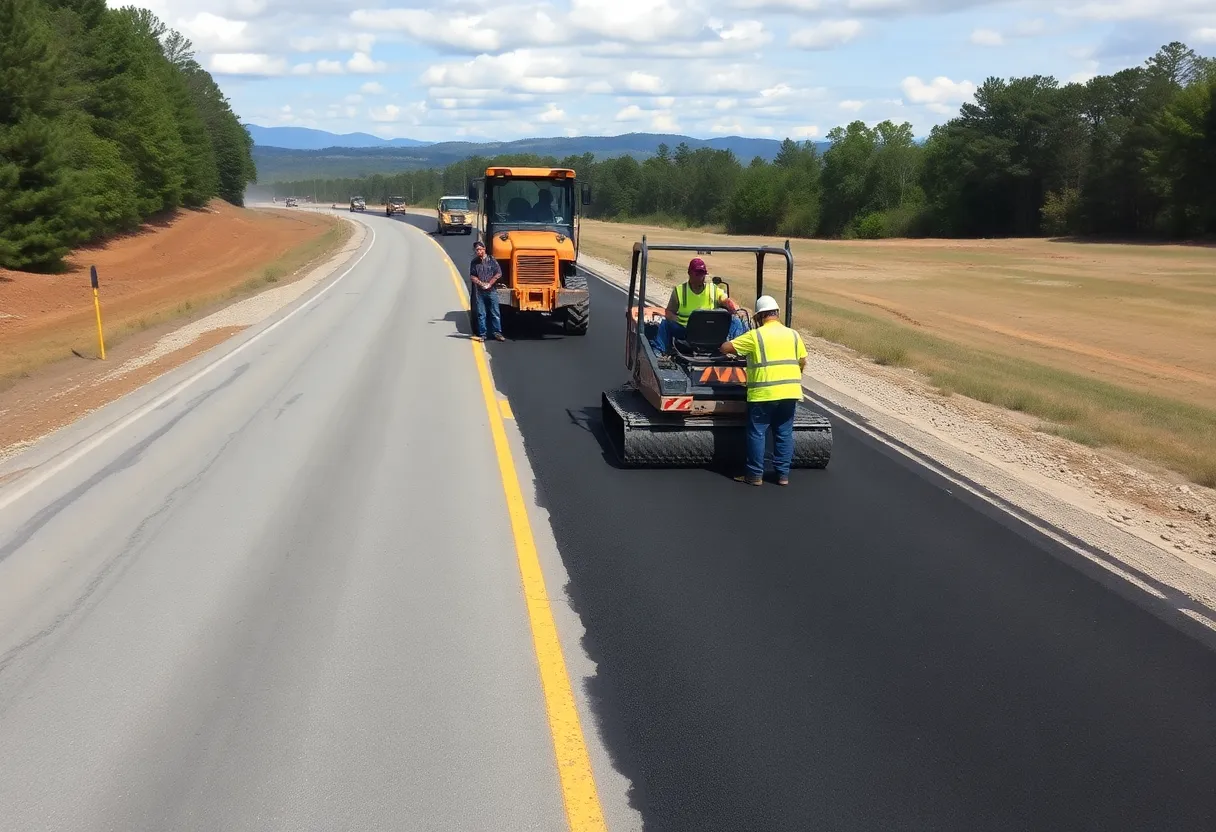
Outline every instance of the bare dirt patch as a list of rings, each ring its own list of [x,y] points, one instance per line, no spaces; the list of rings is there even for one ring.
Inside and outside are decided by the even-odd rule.
[[[214,304],[278,279],[342,242],[350,227],[333,217],[315,212],[241,209],[217,199],[207,210],[182,212],[139,233],[109,241],[105,245],[73,253],[66,273],[49,275],[0,271],[0,386],[48,364],[77,355],[90,358],[99,356],[89,269],[94,264],[98,269],[107,352],[135,333],[167,320],[179,319],[208,304]]]

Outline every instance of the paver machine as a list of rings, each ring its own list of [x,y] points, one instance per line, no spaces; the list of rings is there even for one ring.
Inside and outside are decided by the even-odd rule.
[[[504,326],[513,315],[543,316],[560,322],[566,335],[585,336],[589,325],[590,300],[585,277],[577,271],[578,235],[578,206],[591,203],[590,187],[584,183],[576,201],[575,173],[573,169],[495,166],[487,168],[484,175],[471,183],[468,192],[469,201],[477,206],[480,239],[504,271],[497,290]]]
[[[753,253],[756,261],[756,298],[764,294],[764,264],[766,255],[785,258],[785,300],[782,306],[786,326],[791,325],[793,296],[793,257],[789,246],[716,246],[648,243],[646,236],[634,244],[625,318],[625,365],[631,376],[626,384],[602,393],[602,419],[610,446],[623,468],[698,467],[742,468],[746,458],[746,358],[718,351],[730,331],[732,312],[721,308],[692,311],[683,338],[674,339],[672,355],[658,356],[651,343],[666,309],[648,304],[646,295],[649,252],[657,251],[712,253]],[[831,421],[799,400],[795,416],[793,468],[825,468],[833,451]],[[751,328],[745,309],[739,309],[745,328]],[[720,277],[714,276],[713,284],[723,284]]]

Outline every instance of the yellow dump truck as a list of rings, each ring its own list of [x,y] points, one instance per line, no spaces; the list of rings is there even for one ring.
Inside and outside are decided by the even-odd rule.
[[[586,335],[589,323],[589,296],[585,276],[577,270],[578,236],[578,206],[591,204],[590,187],[584,183],[576,195],[575,171],[571,169],[496,166],[487,168],[484,176],[471,183],[467,197],[478,210],[478,237],[502,267],[504,279],[499,283],[498,297],[505,323],[514,314],[543,316],[559,322],[568,335]]]

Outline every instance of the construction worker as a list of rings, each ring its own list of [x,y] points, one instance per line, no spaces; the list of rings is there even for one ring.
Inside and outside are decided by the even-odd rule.
[[[779,485],[788,485],[793,453],[793,425],[797,403],[803,398],[801,379],[807,358],[807,351],[799,333],[780,322],[778,304],[772,296],[764,295],[757,299],[754,314],[755,328],[720,345],[721,353],[744,355],[747,360],[747,411],[748,415],[746,473],[735,477],[736,481],[758,486],[762,483],[764,471],[765,440],[771,430],[774,441],[773,465]]]
[[[654,339],[651,344],[657,354],[662,355],[670,351],[672,340],[683,335],[690,314],[698,309],[727,308],[734,316],[739,307],[727,295],[724,289],[707,281],[708,269],[703,260],[698,257],[691,260],[687,269],[688,281],[673,288],[665,313],[665,319],[661,321]],[[728,337],[734,339],[744,332],[743,324],[738,317],[732,317]]]

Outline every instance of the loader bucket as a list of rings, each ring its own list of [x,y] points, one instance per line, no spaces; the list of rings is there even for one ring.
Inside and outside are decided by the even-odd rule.
[[[719,468],[741,468],[746,462],[746,418],[741,416],[684,416],[659,412],[630,384],[602,393],[602,419],[608,442],[618,462],[625,468],[714,467]],[[822,469],[828,466],[832,448],[831,422],[799,401],[794,426],[794,456],[792,467]]]

